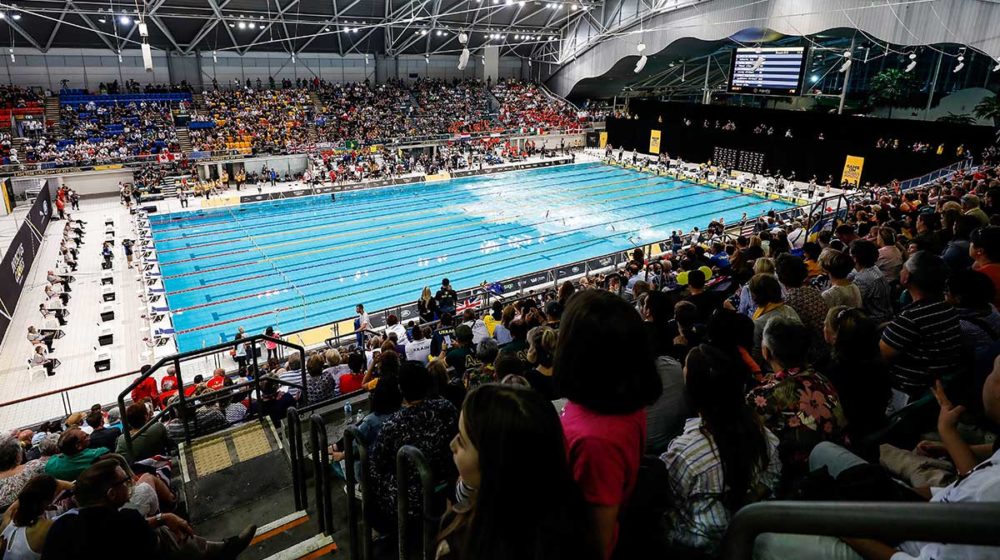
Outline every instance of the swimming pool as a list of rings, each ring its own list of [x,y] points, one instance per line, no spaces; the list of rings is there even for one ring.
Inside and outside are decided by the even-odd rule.
[[[153,216],[150,224],[181,352],[232,340],[238,326],[256,334],[271,325],[284,334],[350,317],[359,302],[370,311],[416,301],[424,285],[435,289],[444,276],[459,290],[669,238],[672,229],[692,230],[722,216],[729,223],[747,214],[790,208],[788,204],[597,163],[584,163],[466,178],[338,193],[335,202],[323,195]]]

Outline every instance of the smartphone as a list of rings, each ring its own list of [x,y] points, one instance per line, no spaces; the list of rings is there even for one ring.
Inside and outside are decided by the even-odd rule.
[[[452,343],[451,339],[449,335],[444,335],[444,341],[447,346],[450,346]]]

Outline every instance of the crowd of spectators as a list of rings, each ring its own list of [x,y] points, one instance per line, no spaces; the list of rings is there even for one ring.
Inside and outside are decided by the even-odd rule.
[[[19,108],[40,107],[43,103],[43,98],[37,93],[29,88],[13,85],[2,85],[0,88],[0,108],[5,108],[12,109]]]
[[[316,92],[323,106],[323,113],[317,120],[317,138],[323,142],[336,142],[346,140],[359,143],[375,143],[384,142],[409,134],[407,116],[410,111],[410,97],[407,88],[399,81],[391,80],[383,83],[373,84],[366,82],[322,84]]]
[[[454,80],[450,82],[443,80],[418,80],[410,87],[415,102],[411,117],[413,135],[418,135],[449,133],[466,133],[490,131],[494,127],[484,83],[476,80]]]
[[[582,129],[586,119],[580,117],[576,109],[568,104],[549,96],[536,83],[511,80],[500,80],[490,89],[500,103],[499,114],[499,122],[507,129],[517,128],[534,129]]]
[[[204,93],[204,108],[198,108],[192,116],[193,121],[212,121],[215,127],[190,131],[192,145],[196,151],[229,151],[233,150],[249,152],[251,148],[263,151],[282,152],[293,152],[307,140],[305,127],[314,120],[314,108],[306,90],[286,89],[257,91],[245,89],[227,91],[215,90]]]

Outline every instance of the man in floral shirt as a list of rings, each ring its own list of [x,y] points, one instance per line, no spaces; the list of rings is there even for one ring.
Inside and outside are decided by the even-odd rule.
[[[807,472],[809,455],[815,445],[823,441],[846,444],[846,420],[836,390],[830,381],[807,365],[809,332],[802,324],[777,318],[766,325],[763,341],[763,354],[774,372],[766,377],[762,385],[752,390],[748,396],[748,403],[755,408],[764,423],[780,440],[779,451],[785,480]]]

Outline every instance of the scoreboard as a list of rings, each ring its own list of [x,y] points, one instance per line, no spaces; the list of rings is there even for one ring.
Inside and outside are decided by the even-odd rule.
[[[805,47],[772,47],[770,48],[738,48],[733,51],[728,92],[734,93],[791,96],[801,94],[801,85],[806,59]]]

